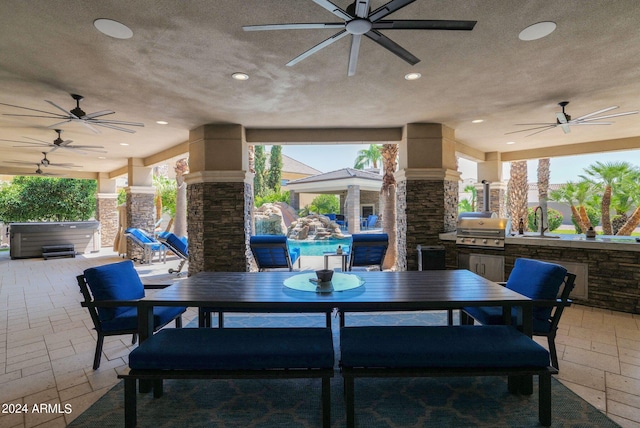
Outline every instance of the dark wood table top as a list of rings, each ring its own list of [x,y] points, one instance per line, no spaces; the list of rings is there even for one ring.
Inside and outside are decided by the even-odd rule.
[[[416,310],[459,308],[463,306],[520,306],[530,304],[530,299],[467,270],[432,270],[428,271],[376,272],[352,272],[364,279],[364,285],[351,290],[327,293],[319,293],[296,290],[283,286],[284,280],[300,272],[202,272],[180,281],[141,300],[141,306],[169,305],[180,306],[208,307],[220,311],[277,309],[295,312],[322,311],[338,308],[345,311]]]

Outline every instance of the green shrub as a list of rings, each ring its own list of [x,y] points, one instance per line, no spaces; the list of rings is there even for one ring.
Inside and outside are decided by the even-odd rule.
[[[548,217],[548,223],[549,231],[553,231],[562,225],[563,215],[557,210],[550,208],[549,207],[547,211]],[[528,208],[528,231],[537,231],[539,228],[539,224],[537,227],[534,223],[534,212],[535,208]],[[538,223],[540,219],[538,216]]]

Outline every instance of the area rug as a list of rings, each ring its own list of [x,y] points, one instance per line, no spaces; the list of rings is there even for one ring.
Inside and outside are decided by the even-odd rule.
[[[506,378],[494,377],[466,378],[356,379],[356,426],[363,427],[539,427],[538,416],[537,381],[534,381],[534,393],[530,396],[508,394]],[[256,427],[313,428],[321,426],[320,379],[283,379],[276,380],[166,380],[163,397],[155,400],[151,394],[138,394],[138,427]],[[552,385],[552,427],[619,427],[602,413],[554,379]],[[124,395],[122,381],[112,389],[68,426],[72,427],[124,427]],[[272,326],[323,326],[325,320],[324,315],[241,315],[227,314],[225,318],[225,327]],[[384,314],[347,314],[347,325],[396,324],[446,324],[446,312],[392,315]],[[342,378],[337,370],[331,382],[331,395],[332,427],[346,426]]]

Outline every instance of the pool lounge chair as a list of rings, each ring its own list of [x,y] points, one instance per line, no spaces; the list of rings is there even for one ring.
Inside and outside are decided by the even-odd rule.
[[[287,268],[291,272],[296,261],[298,261],[298,268],[300,268],[300,248],[289,249],[286,236],[274,235],[258,235],[250,237],[250,246],[260,272],[269,269]]]
[[[183,267],[189,256],[188,249],[188,242],[187,237],[180,238],[173,233],[169,232],[160,232],[158,235],[158,240],[162,243],[171,251],[178,257],[182,260],[181,261],[177,270],[171,268],[167,271],[171,274],[174,273],[180,274]]]
[[[166,247],[160,242],[152,236],[138,228],[129,228],[125,230],[125,235],[131,239],[133,243],[141,248],[143,252],[143,258],[139,261],[143,264],[149,263],[149,264],[153,263],[154,256],[157,256],[158,260],[166,263]],[[136,261],[139,259],[135,258],[132,260]]]

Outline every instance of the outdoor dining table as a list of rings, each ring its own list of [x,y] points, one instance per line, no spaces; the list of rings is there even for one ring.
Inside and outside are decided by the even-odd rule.
[[[145,297],[138,302],[139,333],[141,342],[153,334],[153,306],[172,306],[205,307],[212,312],[264,312],[305,313],[309,312],[328,313],[335,309],[343,313],[351,312],[407,311],[458,309],[467,306],[502,306],[506,324],[511,323],[511,308],[520,308],[518,323],[522,325],[523,333],[532,336],[532,304],[531,299],[467,270],[452,270],[406,271],[391,272],[367,271],[350,273],[359,277],[360,286],[343,291],[318,292],[300,290],[285,286],[285,282],[305,272],[201,272]]]

